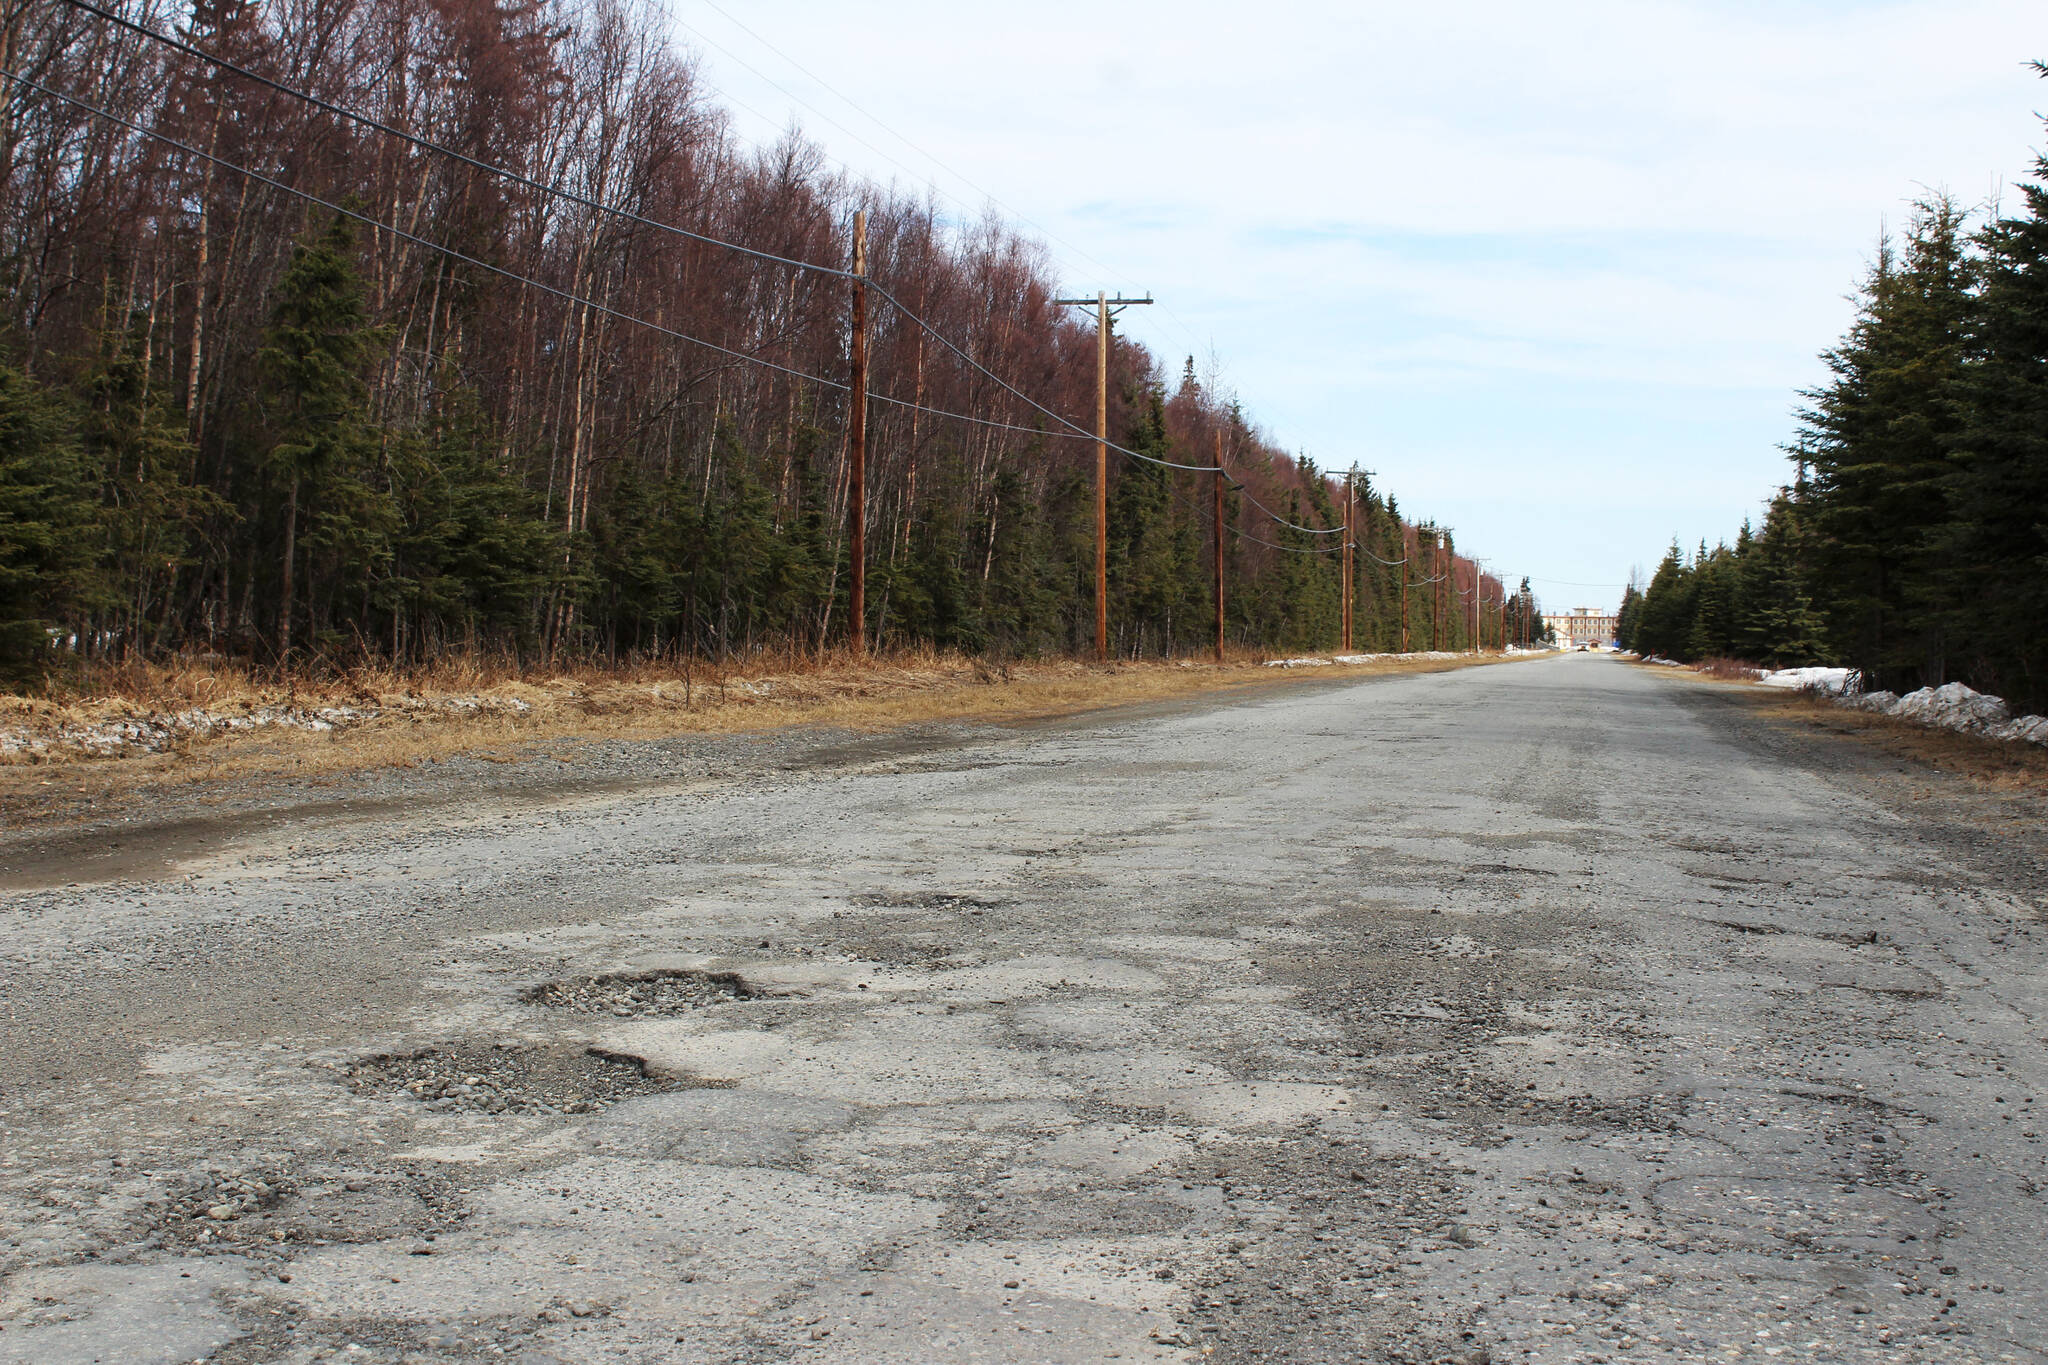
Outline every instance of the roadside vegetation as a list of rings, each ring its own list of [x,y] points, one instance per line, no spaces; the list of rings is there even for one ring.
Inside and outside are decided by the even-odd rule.
[[[1647,583],[1629,586],[1618,628],[1624,648],[1687,662],[1727,655],[1771,667],[1837,663],[1859,670],[1864,687],[1904,693],[1953,681],[2005,698],[2015,710],[2048,711],[2048,409],[2048,158],[2042,158],[2010,211],[1970,212],[1945,195],[1923,200],[1900,240],[1884,239],[1859,292],[1859,313],[1847,336],[1825,355],[1832,378],[1805,396],[1800,435],[1789,450],[1797,474],[1771,501],[1759,528],[1743,527],[1732,545],[1670,550]]]
[[[274,0],[201,0],[177,38],[279,84],[273,87],[56,0],[10,11],[10,64],[43,87],[0,90],[0,676],[24,688],[109,676],[99,665],[188,661],[323,681],[366,669],[419,670],[450,654],[512,659],[531,672],[656,660],[728,670],[833,649],[847,638],[849,246],[855,212],[865,209],[871,291],[865,635],[887,648],[1050,659],[1093,645],[1095,449],[990,377],[1092,427],[1096,345],[1091,319],[1060,305],[1044,252],[997,219],[950,225],[913,193],[847,179],[799,135],[758,150],[739,140],[656,8],[639,0],[551,0],[519,5],[361,0],[306,11]],[[1120,337],[1109,353],[1110,437],[1138,455],[1195,467],[1226,463],[1224,595],[1232,647],[1297,651],[1334,646],[1340,630],[1339,484],[1263,436],[1232,394]],[[1214,625],[1210,474],[1113,455],[1107,546],[1112,653],[1127,660],[1208,650]],[[1357,649],[1398,649],[1405,615],[1416,648],[1469,648],[1475,590],[1489,638],[1519,638],[1534,597],[1514,597],[1363,479],[1356,528]],[[119,15],[164,33],[156,7],[111,2]],[[350,120],[359,113],[444,151]]]

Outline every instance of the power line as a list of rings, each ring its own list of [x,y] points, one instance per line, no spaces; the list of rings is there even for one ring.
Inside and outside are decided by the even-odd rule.
[[[509,168],[497,166],[452,149],[277,80],[107,10],[87,0],[65,0],[69,4],[179,52],[208,63],[362,126],[401,140],[420,149],[444,155],[482,171],[499,176],[540,193],[556,196],[599,212],[608,213],[637,224],[676,235],[708,245],[717,246],[771,262],[842,279],[853,279],[849,271],[770,253],[660,221],[590,199],[571,190],[541,182]],[[1094,434],[1023,393],[977,360],[880,285],[867,280],[868,287],[941,344],[1015,398],[1064,427],[1068,427],[1076,439],[1096,440]],[[1108,447],[1129,458],[1176,469],[1202,471],[1209,466],[1184,465],[1144,454],[1110,442]],[[942,415],[1020,431],[1037,430],[929,409],[922,409]],[[917,406],[900,400],[881,399],[898,406]],[[422,239],[408,238],[435,249],[444,249]],[[143,135],[163,136],[127,124]],[[843,390],[847,385],[816,379]],[[304,193],[280,184],[278,188],[293,193]],[[221,161],[226,168],[239,171],[243,169]],[[474,262],[488,269],[498,269],[481,262]],[[186,147],[193,155],[207,155]],[[397,229],[385,229],[405,237]]]
[[[754,364],[834,391],[849,392],[850,385],[701,339],[575,293],[466,254],[185,143],[160,131],[149,129],[84,100],[12,72],[0,71],[0,77],[212,164],[414,244],[558,298],[739,361]],[[870,392],[870,400],[933,416],[1024,434],[1077,439],[1071,435],[947,410]],[[1182,465],[1125,452],[1167,467],[1213,473],[1213,466]]]
[[[1317,529],[1288,521],[1257,500],[1243,484],[1237,486],[1244,490],[1244,497],[1272,520],[1285,527],[1308,534],[1317,535],[1342,534],[1343,527]]]
[[[897,141],[1005,213],[1113,277],[1129,282],[1118,270],[996,196],[887,123],[713,0],[702,0],[706,6]],[[864,139],[703,32],[702,28],[677,20],[678,24],[719,50],[795,102],[808,109],[908,174],[917,173]],[[1162,311],[1198,350],[1205,344],[1170,306],[1162,304]],[[965,211],[973,208],[955,195],[938,191]],[[771,122],[757,110],[747,109],[765,122]]]
[[[855,278],[850,271],[783,256],[649,218],[468,155],[280,81],[113,12],[87,0],[65,0],[70,5],[162,45],[364,127],[534,190],[643,226],[766,261],[841,279]],[[15,74],[0,72],[10,79],[145,136],[421,246],[561,298],[727,356],[843,392],[850,386],[694,337],[449,248],[188,145],[168,135],[131,122],[94,105]],[[863,281],[911,322],[1012,397],[1067,429],[1058,432],[933,408],[905,400],[871,394],[876,401],[937,416],[1025,434],[1094,440],[1099,437],[1010,384],[879,284]],[[1103,444],[1127,458],[1167,468],[1198,473],[1210,472],[1214,466],[1185,464],[1149,455],[1112,442]],[[1239,484],[1247,500],[1277,524],[1311,535],[1339,534],[1341,528],[1313,528],[1294,523],[1272,511]]]
[[[162,132],[144,127],[81,99],[12,72],[0,71],[0,77],[58,100],[175,149],[398,238],[561,299],[742,362],[754,364],[828,389],[847,392],[850,385],[699,338],[443,245],[185,143]],[[947,410],[870,392],[869,399],[933,416],[1031,435],[1065,437],[1062,433]]]
[[[1183,464],[1144,454],[1108,441],[1026,395],[981,363],[880,285],[869,281],[867,286],[902,313],[906,317],[969,365],[1003,389],[1036,410],[1068,428],[1078,437],[1100,442],[1108,448],[1133,459],[1168,468],[1197,472],[1210,472],[1215,466]]]

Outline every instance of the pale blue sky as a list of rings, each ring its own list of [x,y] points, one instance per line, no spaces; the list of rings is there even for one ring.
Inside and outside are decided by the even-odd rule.
[[[1930,185],[1980,203],[2030,169],[2048,93],[2024,63],[2048,55],[2048,6],[2037,0],[1770,3],[1289,3],[1264,5],[1056,0],[997,9],[926,0],[863,7],[812,0],[669,0],[678,36],[696,51],[743,139],[768,142],[793,122],[855,172],[937,192],[951,212],[975,214],[991,199],[1045,244],[1067,290],[1152,290],[1162,306],[1127,312],[1127,327],[1175,367],[1188,352],[1280,442],[1333,469],[1357,461],[1414,514],[1437,518],[1504,575],[1530,574],[1551,606],[1610,603],[1627,570],[1653,564],[1669,541],[1729,538],[1783,480],[1797,390],[1821,379],[1816,353],[1839,337],[1877,234]]]

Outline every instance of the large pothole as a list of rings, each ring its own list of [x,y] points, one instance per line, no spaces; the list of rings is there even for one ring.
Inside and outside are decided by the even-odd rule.
[[[208,1168],[205,1172],[174,1181],[145,1214],[144,1245],[245,1253],[266,1248],[377,1241],[408,1235],[431,1244],[436,1232],[459,1224],[462,1216],[461,1199],[444,1174],[413,1171],[371,1172],[267,1166],[255,1169]]]
[[[536,1046],[513,1043],[454,1043],[401,1054],[384,1054],[355,1063],[345,1072],[349,1086],[359,1093],[409,1095],[435,1111],[587,1113],[623,1099],[689,1087],[693,1081],[652,1073],[640,1058],[577,1046]]]
[[[527,1003],[579,1014],[627,1017],[684,1015],[708,1006],[769,995],[735,973],[685,970],[662,970],[631,973],[616,973],[544,982],[525,991],[521,998]]]

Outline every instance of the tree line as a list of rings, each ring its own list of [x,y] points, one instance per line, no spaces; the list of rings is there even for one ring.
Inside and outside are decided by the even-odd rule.
[[[1684,554],[1675,544],[1645,585],[1630,584],[1619,624],[1624,646],[1684,661],[1725,655],[1772,666],[1842,664],[1861,670],[1866,687],[1903,691],[1958,680],[2027,708],[2048,710],[2048,156],[2022,184],[2011,213],[1997,206],[1973,214],[1944,194],[1921,200],[1898,239],[1883,239],[1857,293],[1855,319],[1841,342],[1824,354],[1828,380],[1805,394],[1797,437],[1787,449],[1797,473],[1772,500],[1757,530],[1745,525],[1734,543]]]
[[[848,293],[844,271],[854,213],[867,211],[870,277],[932,326],[878,306],[870,332],[868,636],[1010,655],[1067,652],[1093,640],[1093,449],[988,377],[991,371],[1062,415],[1093,411],[1093,325],[1059,307],[1045,253],[995,217],[949,225],[933,201],[849,178],[794,132],[765,148],[742,144],[653,9],[630,0],[198,0],[188,14],[152,0],[96,0],[127,18],[327,103],[328,109],[156,43],[65,0],[0,0],[0,66],[101,112],[13,83],[0,88],[0,668],[17,679],[80,660],[205,655],[312,667],[429,660],[450,651],[613,659],[819,649],[846,637]],[[1162,461],[1205,466],[1220,445],[1235,480],[1224,514],[1227,631],[1242,646],[1296,650],[1335,642],[1342,588],[1336,543],[1342,484],[1264,437],[1231,396],[1118,337],[1111,348],[1111,439]],[[1114,457],[1109,554],[1113,648],[1124,657],[1191,652],[1213,638],[1208,476]],[[1361,481],[1355,568],[1359,647],[1399,648],[1404,613],[1418,646],[1467,646],[1475,591],[1491,638],[1528,607]],[[459,156],[366,128],[355,112]]]

